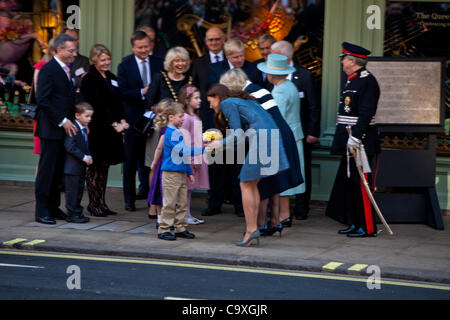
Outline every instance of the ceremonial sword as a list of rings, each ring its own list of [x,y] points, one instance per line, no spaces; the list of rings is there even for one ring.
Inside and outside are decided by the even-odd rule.
[[[393,233],[386,221],[379,208],[375,200],[371,191],[364,175],[360,167],[357,163],[356,158],[356,150],[352,150],[352,156],[355,160],[355,164],[357,168],[359,174],[365,188],[370,200],[376,211],[380,219],[390,235],[393,235]]]

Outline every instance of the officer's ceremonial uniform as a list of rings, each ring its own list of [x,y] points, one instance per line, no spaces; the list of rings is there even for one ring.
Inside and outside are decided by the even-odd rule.
[[[378,131],[375,125],[374,119],[380,94],[380,90],[376,79],[364,66],[348,76],[341,92],[336,129],[331,149],[331,155],[341,155],[342,157],[336,178],[326,211],[326,215],[351,227],[338,232],[353,237],[375,236],[377,232],[375,220],[375,213],[360,177],[353,157],[349,158],[349,168],[347,165],[347,144],[349,140],[349,130],[354,140],[363,143],[370,165],[375,155],[380,152]],[[370,52],[364,48],[343,42],[343,55],[350,55],[365,59]],[[365,173],[367,181],[371,184],[372,173]],[[348,168],[350,172],[350,178],[347,172]]]

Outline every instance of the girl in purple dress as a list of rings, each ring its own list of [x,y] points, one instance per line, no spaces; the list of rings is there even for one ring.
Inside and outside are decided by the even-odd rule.
[[[184,105],[185,114],[184,115],[184,121],[181,129],[186,145],[193,147],[203,147],[202,128],[202,122],[199,116],[200,103],[201,103],[200,93],[199,89],[192,85],[189,84],[182,87],[179,92],[179,102]],[[205,222],[191,215],[190,204],[192,189],[198,189],[209,190],[209,182],[208,167],[201,154],[198,156],[192,157],[191,162],[191,166],[195,180],[195,184],[187,184],[188,188],[188,193],[187,197],[188,201],[188,210],[187,214],[188,220],[188,224],[200,224]]]
[[[158,144],[156,148],[153,160],[150,167],[150,185],[148,199],[148,203],[150,206],[149,211],[149,215],[157,215],[157,228],[160,222],[160,217],[162,205],[162,171],[161,171],[164,136],[168,122],[168,118],[165,112],[166,107],[174,100],[168,98],[162,100],[156,105],[155,110],[156,116],[154,120],[155,134],[159,132],[159,137]]]

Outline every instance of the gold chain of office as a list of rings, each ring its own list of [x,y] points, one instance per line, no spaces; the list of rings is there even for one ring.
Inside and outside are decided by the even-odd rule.
[[[178,98],[176,93],[172,86],[171,82],[167,74],[163,71],[161,71],[162,74],[171,93],[175,101],[178,102]],[[192,76],[189,76],[188,84],[191,85],[192,83]]]

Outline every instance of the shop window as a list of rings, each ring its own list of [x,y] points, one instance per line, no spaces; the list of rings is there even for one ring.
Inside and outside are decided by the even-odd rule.
[[[445,69],[446,75],[444,83],[436,83],[436,86],[444,86],[445,104],[445,132],[438,135],[437,154],[441,156],[450,156],[450,83],[448,79],[450,74],[450,3],[446,2],[420,2],[398,1],[387,1],[386,6],[385,38],[384,49],[384,57],[421,57],[428,58],[441,57],[445,59]],[[403,141],[406,137],[396,137]],[[414,137],[416,144],[419,137]]]
[[[261,58],[257,45],[258,39],[263,35],[269,33],[279,40],[283,39],[291,42],[295,47],[294,59],[298,63],[309,69],[313,74],[316,81],[317,92],[320,92],[322,69],[322,59],[324,12],[325,0],[299,0],[265,1],[240,0],[236,1],[210,0],[178,1],[140,0],[135,0],[135,27],[148,26],[155,30],[156,34],[154,54],[161,56],[172,46],[182,46],[188,49],[193,59],[204,54],[207,50],[204,40],[207,29],[212,26],[219,26],[232,38],[239,38],[246,45],[246,60],[255,61]]]
[[[32,131],[32,120],[21,116],[21,108],[28,102],[35,103],[32,85],[34,70],[33,66],[44,57],[49,39],[57,35],[64,25],[67,18],[66,8],[71,5],[79,5],[79,0],[50,0],[46,1],[38,0],[1,0],[0,5],[0,130]]]

